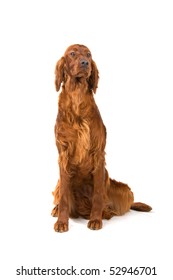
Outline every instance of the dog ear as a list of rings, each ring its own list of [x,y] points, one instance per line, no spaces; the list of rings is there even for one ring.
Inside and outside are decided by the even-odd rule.
[[[56,91],[59,91],[61,84],[64,80],[64,57],[62,57],[57,63],[55,69],[55,83]]]
[[[89,78],[89,81],[88,81],[90,89],[93,90],[94,93],[96,93],[97,85],[98,87],[99,74],[96,64],[92,59],[91,67],[92,65],[92,69],[91,74]]]

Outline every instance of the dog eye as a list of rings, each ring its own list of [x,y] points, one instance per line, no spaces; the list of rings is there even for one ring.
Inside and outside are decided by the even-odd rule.
[[[69,54],[73,57],[75,56],[75,52],[73,51]]]
[[[87,54],[87,57],[91,57],[91,53],[89,51]]]

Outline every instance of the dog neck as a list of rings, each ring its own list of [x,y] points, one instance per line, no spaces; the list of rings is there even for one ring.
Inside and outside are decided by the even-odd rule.
[[[63,115],[67,114],[75,117],[76,116],[80,116],[81,118],[85,118],[91,108],[91,106],[89,105],[93,104],[93,95],[91,90],[89,89],[87,80],[83,78],[68,78],[64,84],[62,88],[62,91],[59,97],[59,110],[64,113],[63,114]]]

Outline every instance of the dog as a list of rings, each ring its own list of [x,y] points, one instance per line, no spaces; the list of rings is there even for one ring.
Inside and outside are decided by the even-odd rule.
[[[123,215],[131,209],[139,211],[149,211],[152,209],[149,205],[139,202],[134,202],[134,197],[133,193],[127,184],[111,179],[105,166],[106,129],[99,111],[94,99],[94,93],[96,93],[99,77],[99,73],[90,51],[85,45],[75,44],[68,47],[63,57],[57,62],[55,70],[55,86],[57,92],[62,87],[59,97],[58,109],[58,113],[55,126],[55,134],[56,144],[59,155],[59,166],[60,178],[53,193],[55,206],[52,212],[52,216],[59,217],[54,226],[55,231],[60,232],[66,232],[68,229],[69,217],[75,218],[82,217],[89,220],[87,225],[89,229],[97,230],[102,228],[102,219],[109,219],[114,216],[119,215]]]

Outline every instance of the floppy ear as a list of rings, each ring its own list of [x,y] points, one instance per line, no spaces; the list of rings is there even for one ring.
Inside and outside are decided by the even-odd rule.
[[[57,62],[55,70],[55,83],[56,91],[59,91],[61,84],[64,80],[64,57],[63,57]]]
[[[92,69],[91,74],[89,78],[89,81],[88,81],[90,89],[93,90],[94,93],[96,93],[97,85],[98,87],[99,74],[96,64],[92,59],[91,67],[92,65]]]

